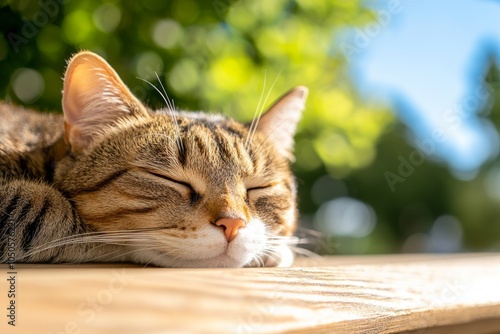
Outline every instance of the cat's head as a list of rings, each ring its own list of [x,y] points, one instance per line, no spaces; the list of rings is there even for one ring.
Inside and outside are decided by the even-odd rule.
[[[65,136],[70,152],[56,167],[55,184],[73,201],[82,219],[96,231],[106,232],[108,243],[123,244],[128,256],[118,258],[165,266],[188,267],[238,267],[248,265],[286,265],[291,263],[291,253],[282,240],[294,232],[297,217],[295,181],[290,169],[295,129],[305,103],[307,88],[297,87],[286,94],[259,119],[247,125],[222,116],[196,112],[174,112],[168,109],[151,111],[134,97],[115,72],[101,57],[89,52],[81,52],[70,60],[64,81],[63,106],[65,121]]]

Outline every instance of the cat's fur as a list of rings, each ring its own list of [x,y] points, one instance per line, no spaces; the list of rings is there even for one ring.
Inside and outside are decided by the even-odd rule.
[[[296,185],[289,165],[292,158],[293,137],[307,94],[307,88],[297,87],[284,96],[251,127],[221,116],[195,112],[178,112],[171,110],[151,111],[133,96],[114,71],[101,57],[89,52],[81,52],[70,60],[64,81],[63,102],[64,115],[42,114],[0,102],[0,262],[105,262],[128,261],[175,267],[225,267],[290,265],[293,257],[286,241],[296,227]]]

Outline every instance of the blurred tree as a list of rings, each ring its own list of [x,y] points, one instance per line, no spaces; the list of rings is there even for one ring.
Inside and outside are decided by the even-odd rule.
[[[435,161],[416,148],[409,144],[411,135],[408,128],[400,123],[395,123],[392,129],[383,135],[377,146],[378,157],[369,167],[355,171],[341,181],[346,189],[343,194],[332,194],[328,200],[347,195],[359,199],[374,208],[377,218],[377,223],[372,233],[362,238],[334,238],[331,242],[331,249],[338,253],[423,252],[444,252],[492,250],[500,250],[500,156],[489,162],[479,170],[477,176],[470,180],[460,180],[454,177],[442,162]],[[496,64],[492,62],[485,78],[485,85],[490,93],[490,102],[479,114],[491,121],[500,132],[500,73]],[[317,221],[315,226],[320,228],[325,222]]]

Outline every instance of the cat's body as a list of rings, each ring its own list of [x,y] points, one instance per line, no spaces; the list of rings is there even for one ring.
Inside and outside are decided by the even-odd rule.
[[[307,92],[305,88],[297,88],[284,97],[253,126],[247,126],[225,117],[200,113],[185,113],[168,110],[152,112],[134,98],[115,73],[101,58],[85,51],[72,58],[66,74],[63,101],[64,116],[37,113],[0,103],[0,262],[89,262],[128,261],[178,267],[233,267],[267,265],[290,265],[292,256],[284,237],[292,235],[296,222],[295,182],[289,167],[294,132]]]

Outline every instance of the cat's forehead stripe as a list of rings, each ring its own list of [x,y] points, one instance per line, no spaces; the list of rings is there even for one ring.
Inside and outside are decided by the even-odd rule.
[[[223,130],[230,134],[235,136],[239,139],[244,139],[244,133],[240,130],[228,124],[224,123],[223,123],[220,125]]]
[[[187,144],[185,139],[183,138],[179,139],[178,138],[177,144],[178,152],[177,150],[178,156],[178,160],[181,165],[181,166],[185,166],[187,161]]]
[[[212,120],[204,118],[183,118],[179,123],[179,129],[182,134],[184,145],[184,149],[178,147],[178,159],[183,167],[185,164],[185,156],[191,156],[196,154],[209,159],[215,158],[220,161],[224,162],[226,167],[232,161],[242,169],[250,170],[254,170],[257,161],[254,153],[243,147],[242,143],[246,135],[243,130],[221,118],[221,119]]]
[[[202,139],[198,136],[196,136],[195,135],[194,140],[197,146],[201,156],[203,157],[204,156],[208,153],[208,150],[205,144]]]
[[[220,132],[216,131],[212,131],[212,138],[214,141],[217,147],[217,149],[219,153],[219,157],[222,161],[227,162],[227,158],[231,156],[231,152],[230,152],[228,143],[227,138],[224,137]]]

